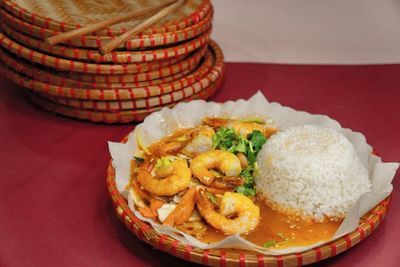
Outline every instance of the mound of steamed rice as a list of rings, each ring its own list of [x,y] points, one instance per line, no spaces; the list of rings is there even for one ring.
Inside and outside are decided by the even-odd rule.
[[[255,180],[257,193],[266,203],[274,209],[289,215],[299,216],[304,219],[317,221],[332,220],[340,220],[344,218],[351,207],[362,194],[371,190],[371,184],[368,171],[359,158],[353,146],[345,136],[335,130],[316,126],[303,126],[285,129],[272,136],[263,147],[258,156],[259,173]]]

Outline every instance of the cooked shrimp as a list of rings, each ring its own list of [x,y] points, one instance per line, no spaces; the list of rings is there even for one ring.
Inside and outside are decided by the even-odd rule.
[[[234,190],[235,188],[244,184],[245,182],[244,178],[237,176],[230,176],[226,177],[223,177],[219,179],[215,179],[213,183],[212,182],[211,187],[219,189],[222,189],[230,191]]]
[[[168,154],[175,154],[181,151],[182,153],[191,157],[203,152],[211,150],[212,146],[212,137],[215,132],[213,128],[209,126],[205,125],[200,125],[198,127],[184,131],[178,136],[172,136],[175,138],[171,138],[167,142],[160,144],[156,152],[157,156],[164,156]]]
[[[264,136],[268,137],[275,133],[277,129],[268,125],[254,122],[244,122],[239,120],[229,119],[214,117],[207,117],[203,119],[204,123],[213,127],[225,127],[232,128],[241,135],[247,137],[248,134],[252,133],[253,130],[257,130],[261,132]]]
[[[204,152],[211,150],[213,145],[212,141],[212,137],[215,133],[214,129],[212,127],[205,125],[201,125],[194,130],[191,135],[191,141],[183,148],[182,153],[186,155],[192,156],[192,157]]]
[[[202,183],[206,185],[210,185],[214,182],[215,175],[208,170],[214,168],[218,168],[227,176],[238,176],[242,170],[241,166],[240,161],[233,153],[227,151],[219,150],[212,150],[207,152],[202,153],[197,156],[191,161],[190,168],[194,176],[199,179]]]
[[[142,164],[140,169],[138,173],[137,180],[140,185],[146,190],[152,194],[158,196],[171,196],[185,189],[189,186],[191,179],[191,172],[185,160],[176,160],[171,163],[172,167],[171,174],[162,179],[158,179],[152,176],[151,171],[152,162],[151,160]]]
[[[171,226],[183,224],[188,218],[192,215],[194,207],[195,207],[194,196],[196,192],[196,188],[195,187],[191,187],[185,194],[181,199],[179,203],[172,212],[171,212],[163,223],[167,225],[171,225]]]
[[[260,212],[259,207],[254,204],[250,199],[240,193],[226,192],[223,197],[219,209],[219,213],[215,209],[215,205],[208,199],[207,193],[204,189],[200,189],[198,193],[195,197],[196,204],[199,211],[206,221],[215,228],[220,230],[226,234],[230,235],[235,234],[244,234],[254,229],[258,224],[260,220]],[[229,216],[236,216],[230,220]]]
[[[215,194],[219,194],[223,195],[225,192],[229,191],[233,191],[239,186],[244,185],[245,181],[245,179],[239,176],[227,176],[229,177],[216,178],[210,186],[205,187],[208,191]]]

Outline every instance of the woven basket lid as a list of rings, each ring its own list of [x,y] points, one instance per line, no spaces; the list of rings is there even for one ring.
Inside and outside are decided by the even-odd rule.
[[[131,51],[121,52],[117,51],[109,53],[103,56],[98,55],[98,50],[96,50],[75,48],[61,45],[49,45],[40,40],[28,36],[20,33],[14,30],[5,24],[0,22],[0,27],[5,35],[9,38],[17,41],[21,44],[30,48],[52,55],[76,61],[85,61],[83,62],[93,61],[99,63],[107,62],[116,63],[125,63],[146,62],[162,60],[168,60],[176,56],[184,56],[188,53],[192,52],[192,47],[198,47],[198,42],[204,42],[204,40],[209,38],[210,29],[201,35],[185,43],[182,43],[176,46],[167,48],[162,48],[151,50]]]
[[[133,98],[129,100],[105,101],[82,100],[80,99],[63,98],[45,94],[41,94],[42,97],[61,105],[68,106],[72,108],[85,109],[96,111],[104,111],[108,112],[125,110],[148,109],[159,106],[164,106],[173,103],[181,101],[202,92],[215,84],[219,84],[224,76],[224,69],[221,69],[220,76],[211,76],[211,74],[206,74],[206,76],[201,79],[196,81],[189,85],[185,86],[178,85],[174,88],[169,88],[171,91],[163,94],[136,99],[137,95]]]
[[[144,98],[116,101],[101,101],[85,100],[57,97],[45,94],[41,94],[41,96],[55,103],[73,108],[93,110],[94,111],[111,112],[127,110],[150,109],[155,107],[168,105],[177,102],[183,101],[208,89],[215,84],[219,84],[223,77],[223,69],[218,77],[206,77],[187,86],[175,88],[170,92],[154,96],[151,96]]]
[[[72,49],[67,47],[59,46],[48,46],[43,44],[39,44],[38,48],[45,49],[47,48],[54,53],[60,54],[71,57],[80,58],[79,54],[84,54],[86,58],[99,62],[108,61],[122,63],[128,63],[128,65],[116,64],[96,64],[61,58],[59,55],[53,56],[34,50],[18,43],[4,33],[0,33],[0,46],[14,54],[45,66],[61,70],[76,72],[103,74],[127,73],[138,72],[138,67],[142,71],[148,71],[144,65],[156,63],[162,61],[166,62],[170,61],[169,65],[175,60],[180,57],[184,57],[193,51],[207,44],[210,38],[211,30],[209,30],[204,33],[191,40],[175,46],[162,49],[149,50],[126,52],[112,52],[104,56],[100,55],[97,50]]]
[[[12,70],[8,68],[0,67],[2,73],[7,77],[23,87],[38,92],[60,97],[67,98],[94,100],[123,100],[146,97],[163,94],[175,90],[184,84],[179,81],[169,85],[162,85],[140,88],[114,89],[107,90],[99,89],[83,89],[60,86],[39,81],[22,75],[17,71]],[[224,70],[223,55],[221,50],[215,42],[211,42],[210,47],[215,57],[215,61],[211,70],[203,79],[195,81],[202,86],[208,86],[208,83],[214,82],[219,79],[219,77],[223,76]],[[196,89],[192,85],[186,89],[187,94]]]
[[[212,11],[203,19],[198,23],[183,29],[171,32],[151,34],[149,35],[138,35],[120,45],[119,48],[124,48],[128,50],[136,49],[138,48],[143,49],[152,47],[156,47],[174,44],[193,38],[203,33],[211,27],[213,12]],[[59,32],[49,29],[42,28],[22,20],[3,10],[0,10],[0,16],[4,22],[3,24],[7,25],[10,29],[6,30],[4,25],[1,27],[11,36],[19,35],[24,39],[28,38],[23,35],[26,35],[40,39],[35,41],[44,44],[42,39],[59,34]],[[77,38],[74,38],[62,43],[70,46],[86,48],[98,48],[112,39],[114,37],[106,36],[82,36]],[[20,40],[20,36],[16,39]],[[14,30],[10,32],[12,28]]]
[[[87,75],[71,73],[58,72],[31,64],[26,60],[19,58],[17,58],[0,49],[0,61],[2,61],[10,68],[17,72],[40,81],[51,84],[61,86],[73,87],[81,89],[88,89],[92,88],[101,89],[108,89],[129,88],[150,86],[154,86],[162,84],[168,84],[175,81],[188,78],[189,73],[196,74],[204,65],[193,72],[189,69],[170,76],[168,76],[158,79],[139,82],[129,82],[131,76],[136,77],[135,74],[127,75]]]
[[[209,40],[209,33],[206,35],[202,35],[192,40],[177,47],[172,48],[172,50],[168,50],[167,56],[168,60],[157,61],[153,62],[147,62],[145,59],[143,63],[121,64],[99,64],[79,62],[77,61],[65,59],[38,52],[21,45],[9,38],[4,34],[0,32],[0,46],[12,53],[35,63],[61,71],[98,74],[125,74],[143,72],[157,70],[164,66],[168,66],[179,61],[180,57],[184,57],[193,51],[207,44]],[[144,57],[148,56],[154,59],[158,57],[150,52],[150,54],[144,53]]]
[[[23,0],[5,0],[0,3],[7,11],[20,18],[30,23],[41,27],[59,31],[69,31],[87,25],[91,23],[105,20],[131,11],[150,7],[160,5],[163,0],[149,0],[145,1],[137,0],[69,0],[43,0],[39,1]],[[143,34],[151,34],[179,30],[194,24],[201,20],[209,11],[211,7],[209,0],[188,0],[179,9],[161,20],[152,27],[144,31]],[[132,28],[145,19],[147,17],[144,16],[111,26],[111,27],[101,31],[99,34],[106,35],[111,33],[115,35],[119,35],[127,29]]]
[[[134,121],[138,122],[143,121],[145,117],[153,112],[157,111],[164,107],[172,107],[177,104],[177,102],[162,106],[158,106],[149,108],[119,111],[115,112],[103,112],[84,109],[73,108],[63,105],[61,105],[43,98],[39,95],[32,92],[28,92],[28,99],[33,103],[46,110],[65,116],[89,121],[97,123],[128,123]],[[221,86],[223,82],[223,77],[215,83],[212,84],[200,92],[182,100],[181,102],[185,102],[197,99],[201,99],[205,100],[212,96]]]
[[[18,73],[44,83],[51,84],[56,86],[69,87],[81,89],[130,89],[131,87],[137,98],[152,96],[180,89],[202,79],[206,75],[208,74],[215,64],[210,51],[206,54],[201,63],[197,65],[197,60],[188,68],[178,65],[176,70],[173,64],[165,70],[160,69],[161,73],[160,76],[177,71],[178,73],[158,79],[143,81],[138,80],[143,76],[149,76],[148,79],[152,76],[152,72],[126,75],[89,75],[69,73],[61,73],[42,68],[31,64],[26,60],[16,58],[4,51],[0,49],[0,60],[11,69]],[[203,57],[204,52],[200,51],[202,53],[197,56]]]

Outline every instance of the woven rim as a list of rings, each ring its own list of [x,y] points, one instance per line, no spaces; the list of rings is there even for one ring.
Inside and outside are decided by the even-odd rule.
[[[68,31],[79,28],[85,25],[80,25],[68,23],[68,21],[57,21],[45,16],[48,14],[43,14],[33,13],[26,9],[19,6],[12,0],[5,0],[0,2],[0,3],[7,11],[29,23],[46,29],[50,29],[61,32]],[[197,23],[204,18],[205,15],[208,14],[211,8],[211,3],[207,0],[203,0],[201,4],[190,14],[184,19],[177,20],[161,25],[156,25],[144,31],[142,35],[154,34],[175,31],[183,29]],[[126,29],[117,24],[113,26],[97,32],[96,35],[113,36],[120,35],[126,31]],[[173,14],[169,16],[175,16]],[[131,26],[126,28],[133,27]]]
[[[199,67],[195,70],[188,69],[178,73],[158,79],[151,80],[147,81],[135,82],[134,78],[138,76],[136,74],[126,75],[86,75],[70,73],[56,73],[50,70],[46,70],[43,68],[39,68],[31,64],[27,61],[23,59],[18,59],[12,56],[11,56],[0,48],[0,61],[2,61],[10,68],[17,72],[42,82],[65,87],[73,87],[81,89],[107,89],[130,88],[161,85],[162,86],[168,85],[174,81],[181,80],[180,83],[185,82],[193,75],[196,77],[200,78],[201,73],[208,73],[211,66],[211,64],[201,63]],[[191,76],[185,77],[190,74],[191,72]],[[207,71],[204,70],[207,66]]]
[[[139,37],[136,37],[120,45],[119,48],[123,48],[128,50],[137,49],[142,49],[153,47],[175,44],[195,37],[203,33],[207,30],[211,28],[213,13],[212,11],[202,20],[198,23],[184,29],[172,32],[162,33]],[[23,37],[26,38],[30,36],[41,39],[53,36],[59,34],[59,32],[42,28],[26,22],[15,17],[5,11],[0,9],[0,15],[5,24],[7,24],[9,28],[14,28],[14,33],[9,35],[12,36],[18,32],[24,33]],[[73,47],[94,48],[98,48],[112,39],[114,37],[102,36],[83,36],[78,38],[73,38],[63,43]],[[36,40],[38,42],[44,42],[41,40]],[[34,42],[35,40],[31,40],[30,42]]]
[[[122,111],[112,112],[100,112],[91,110],[72,108],[54,103],[45,99],[44,99],[32,92],[28,92],[27,96],[31,102],[48,111],[69,117],[85,120],[97,123],[128,123],[134,121],[138,122],[143,121],[145,117],[155,111],[157,111],[164,107],[173,107],[177,102],[163,106],[152,107],[147,109],[142,109]],[[223,83],[223,77],[216,83],[211,85],[200,92],[182,100],[179,102],[184,102],[199,99],[203,99],[205,100],[212,96]]]
[[[4,25],[0,26],[10,35],[4,38],[10,42],[11,42],[21,46],[27,45],[26,49],[31,50],[30,48],[41,50],[47,53],[55,55],[55,56],[46,55],[48,60],[54,58],[59,59],[61,65],[68,63],[63,61],[68,60],[57,57],[59,56],[73,59],[72,61],[76,72],[83,65],[86,63],[75,61],[76,60],[89,60],[99,62],[132,63],[151,62],[163,60],[163,61],[170,60],[177,57],[185,56],[194,51],[208,42],[212,30],[210,29],[201,35],[187,42],[171,47],[153,50],[130,51],[124,52],[112,52],[102,56],[96,50],[72,48],[56,45],[57,46],[48,45],[36,39],[16,33],[15,34],[8,28]],[[4,41],[0,39],[2,47],[9,49],[3,43]],[[44,55],[39,52],[36,52],[36,57]],[[122,68],[120,65],[114,64],[115,68]],[[64,67],[70,70],[71,66],[66,66]],[[43,62],[46,66],[50,63]],[[1,36],[6,36],[3,32]],[[13,41],[17,39],[19,43]],[[104,67],[108,65],[100,65]]]
[[[137,75],[119,75],[115,76],[109,75],[105,75],[101,76],[97,75],[87,75],[77,74],[55,73],[51,71],[38,68],[22,59],[17,59],[11,56],[0,48],[0,60],[4,62],[7,66],[16,72],[42,82],[65,87],[73,87],[81,89],[113,89],[149,87],[150,92],[156,90],[149,86],[158,86],[157,88],[170,86],[173,88],[180,85],[189,85],[208,74],[213,65],[207,54],[207,52],[203,60],[197,68],[193,71],[190,69],[159,79],[139,82],[134,80]],[[155,91],[161,91],[159,88]],[[169,89],[163,89],[166,91]],[[73,79],[67,78],[72,77]]]
[[[204,250],[183,244],[169,236],[159,234],[148,224],[142,221],[136,217],[128,206],[122,195],[118,192],[115,181],[115,172],[112,166],[112,161],[110,160],[107,171],[107,188],[117,215],[124,225],[141,240],[164,252],[185,260],[205,265],[216,266],[299,266],[318,262],[337,255],[351,248],[360,242],[374,231],[381,223],[386,215],[390,200],[390,196],[372,209],[369,216],[363,220],[354,232],[348,234],[341,238],[329,243],[301,253],[297,253],[275,256],[266,256],[253,251],[245,251],[239,252],[234,250],[224,249],[208,249]],[[127,141],[126,137],[123,142]]]
[[[84,61],[108,62],[119,63],[146,62],[160,60],[170,60],[170,48],[144,51],[130,52],[115,52],[99,57],[94,56],[99,52],[96,50],[86,50],[56,45],[49,45],[37,39],[31,38],[15,31],[3,23],[0,23],[0,28],[10,39],[17,40],[20,44],[39,51],[59,57],[66,58],[71,60]],[[186,52],[184,54],[178,56],[186,56]],[[194,51],[187,51],[190,53]]]
[[[143,98],[155,95],[164,94],[168,90],[177,90],[178,86],[182,86],[179,82],[174,86],[169,85],[164,86],[162,85],[149,87],[139,88],[115,89],[106,90],[92,89],[90,90],[86,89],[72,88],[53,85],[25,77],[9,69],[1,68],[2,73],[7,77],[23,87],[27,88],[33,91],[64,98],[95,100],[122,100],[139,98]],[[220,77],[224,70],[223,55],[221,49],[215,42],[210,42],[210,47],[215,55],[215,63],[209,74],[201,80],[196,81],[196,83],[203,86],[215,81]],[[192,91],[197,89],[192,84],[186,89]]]
[[[96,111],[116,111],[120,110],[143,109],[149,109],[158,106],[164,106],[168,104],[181,101],[199,93],[205,90],[214,84],[218,84],[224,75],[224,69],[222,69],[219,76],[214,80],[210,79],[210,77],[206,76],[198,82],[195,82],[189,86],[181,88],[182,89],[173,90],[169,93],[162,94],[150,97],[119,101],[97,101],[63,98],[42,94],[43,97],[52,101],[53,102],[74,108],[95,110]]]
[[[159,106],[165,106],[169,104],[178,102],[189,98],[206,90],[215,84],[219,84],[224,75],[224,69],[222,69],[219,77],[217,77],[215,81],[211,80],[208,76],[200,81],[193,84],[189,87],[187,87],[167,93],[152,97],[135,99],[120,101],[100,101],[82,100],[56,97],[43,94],[41,96],[55,103],[73,108],[94,110],[95,111],[101,111],[112,112],[124,110],[150,109]]]
[[[12,53],[23,58],[35,63],[58,70],[83,73],[104,74],[127,74],[157,70],[162,67],[170,65],[178,61],[180,57],[183,57],[189,53],[207,44],[209,40],[209,33],[206,35],[202,35],[192,41],[188,42],[181,46],[172,48],[172,50],[169,50],[168,55],[171,59],[163,61],[138,63],[126,64],[100,64],[86,63],[50,56],[30,49],[15,42],[2,33],[0,33],[0,46]]]

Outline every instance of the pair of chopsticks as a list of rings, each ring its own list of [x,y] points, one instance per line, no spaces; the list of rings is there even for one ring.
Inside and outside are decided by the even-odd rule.
[[[144,21],[133,28],[107,43],[103,47],[99,48],[99,52],[101,55],[105,55],[121,45],[123,43],[130,39],[135,35],[143,31],[175,10],[183,4],[185,0],[164,1],[161,5],[127,13],[123,15],[108,19],[104,21],[93,23],[81,28],[76,29],[69,32],[62,33],[58,35],[50,37],[45,39],[45,42],[51,45],[53,45],[87,34],[91,33],[132,18],[137,17],[155,12],[155,11],[160,10],[159,12]]]

